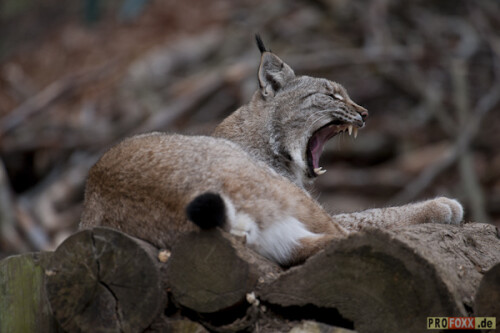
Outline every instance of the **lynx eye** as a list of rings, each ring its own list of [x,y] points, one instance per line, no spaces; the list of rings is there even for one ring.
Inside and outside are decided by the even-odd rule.
[[[334,99],[336,99],[342,101],[345,99],[339,94],[337,93],[333,94],[328,94],[328,96]]]
[[[345,99],[340,95],[341,94],[336,93],[334,94],[333,95],[334,98],[342,101],[343,100]]]

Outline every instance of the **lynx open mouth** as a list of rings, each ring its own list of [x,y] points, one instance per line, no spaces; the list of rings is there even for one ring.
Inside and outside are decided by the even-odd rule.
[[[319,166],[319,160],[325,144],[332,138],[338,134],[344,132],[348,132],[349,135],[354,135],[355,139],[357,136],[358,126],[351,124],[342,124],[338,121],[334,121],[322,127],[313,133],[307,144],[307,162],[309,170],[309,177],[316,177],[323,174],[327,171]]]

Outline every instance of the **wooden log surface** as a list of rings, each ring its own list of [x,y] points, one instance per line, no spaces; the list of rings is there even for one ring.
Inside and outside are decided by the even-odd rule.
[[[158,250],[146,243],[117,231],[105,228],[96,228],[76,233],[63,242],[54,253],[45,271],[47,293],[54,315],[65,330],[71,332],[141,332],[166,308],[166,296],[162,285],[160,272],[164,265],[158,258]]]
[[[260,300],[285,307],[311,304],[323,308],[335,308],[346,318],[354,322],[355,329],[360,332],[423,332],[426,328],[426,316],[468,316],[476,290],[484,272],[500,261],[500,240],[495,226],[483,224],[468,224],[462,227],[436,224],[425,224],[390,231],[375,229],[354,234],[342,241],[333,243],[324,251],[311,258],[303,265],[291,269],[258,293]]]
[[[52,315],[49,303],[45,292],[44,283],[45,276],[44,272],[44,268],[51,256],[51,253],[30,253],[8,257],[0,262],[0,332],[19,333],[25,332],[44,333],[49,332],[51,333],[62,332],[56,320]]]
[[[500,326],[500,263],[498,263],[487,271],[482,279],[475,298],[474,307],[475,315],[481,317],[496,317],[497,330]]]
[[[195,232],[188,234],[178,241],[172,250],[172,254],[169,260],[167,271],[166,282],[174,299],[182,306],[201,313],[214,313],[237,305],[242,302],[246,303],[247,294],[252,292],[256,287],[277,278],[282,269],[278,266],[265,259],[247,248],[240,240],[218,230]]]
[[[351,235],[346,239],[336,242],[301,265],[285,271],[247,248],[242,241],[219,230],[191,233],[180,237],[172,249],[171,255],[159,260],[158,249],[123,233],[104,228],[81,231],[66,240],[52,256],[45,271],[47,294],[55,316],[66,331],[121,332],[169,330],[183,316],[201,323],[211,331],[247,330],[253,327],[274,327],[293,324],[281,318],[288,313],[293,313],[293,320],[314,319],[314,306],[324,314],[330,312],[339,318],[326,322],[334,326],[342,326],[342,322],[352,322],[358,332],[423,332],[428,316],[461,316],[478,315],[471,312],[476,291],[484,273],[500,261],[500,238],[494,226],[483,224],[467,224],[463,226],[428,224],[391,230],[371,229]],[[481,297],[488,298],[490,294],[478,292],[475,309],[479,309]],[[301,306],[309,307],[308,314],[301,317]],[[496,283],[496,275],[492,279]]]

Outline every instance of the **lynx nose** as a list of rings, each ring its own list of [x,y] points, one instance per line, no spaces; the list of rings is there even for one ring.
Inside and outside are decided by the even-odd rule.
[[[356,111],[360,114],[363,120],[363,121],[367,118],[369,114],[367,109],[357,104],[355,104]]]
[[[364,117],[360,114],[356,114],[356,116],[353,122],[356,126],[360,128],[364,126]]]
[[[367,110],[363,108],[364,109],[360,112],[361,118],[362,116],[363,121],[365,121],[369,114]]]
[[[367,109],[353,102],[352,101],[352,106],[357,113],[358,113],[361,122],[363,125],[365,121],[369,114]]]

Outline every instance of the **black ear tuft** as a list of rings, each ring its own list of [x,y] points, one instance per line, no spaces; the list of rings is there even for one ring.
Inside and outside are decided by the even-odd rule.
[[[257,45],[261,53],[268,52],[268,51],[265,46],[259,34],[255,34],[255,40],[256,38]]]
[[[193,222],[201,228],[205,230],[223,226],[226,219],[225,204],[222,198],[219,194],[207,192],[198,196],[192,201],[188,205],[186,208],[186,213],[189,220]]]

